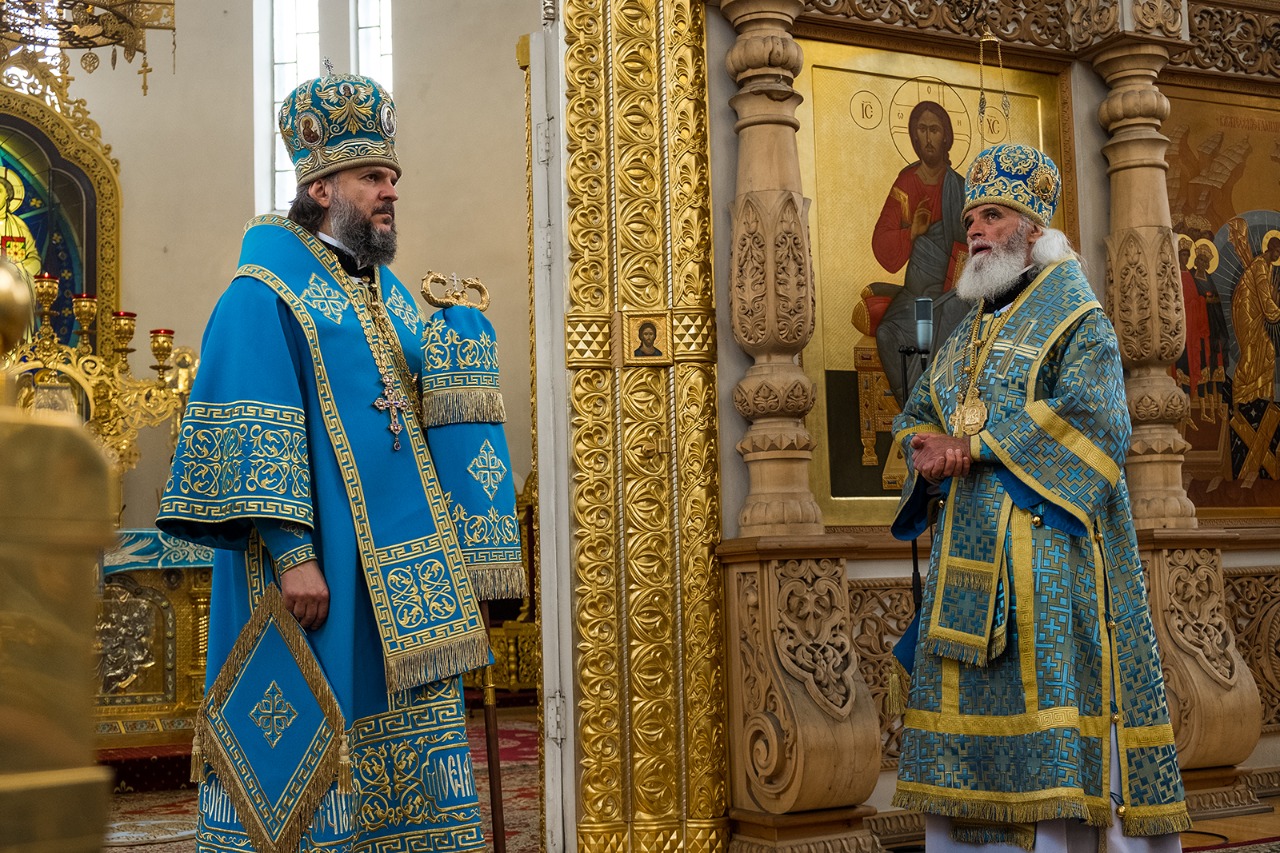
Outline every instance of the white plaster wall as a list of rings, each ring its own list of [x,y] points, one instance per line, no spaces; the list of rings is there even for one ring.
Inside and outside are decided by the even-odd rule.
[[[728,101],[738,91],[737,85],[725,68],[724,59],[737,37],[734,29],[715,6],[706,9],[707,39],[713,246],[713,266],[716,283],[719,410],[720,416],[719,433],[723,527],[724,538],[731,539],[738,535],[739,525],[738,516],[748,489],[748,476],[745,462],[735,448],[750,423],[733,408],[733,390],[753,361],[735,342],[731,326],[730,293],[731,208],[735,194],[738,150],[738,138],[734,130],[737,116]]]
[[[516,63],[516,40],[540,27],[539,5],[528,0],[394,0],[394,91],[399,113],[398,152],[404,169],[397,214],[401,248],[394,268],[414,293],[427,269],[482,278],[495,297],[488,315],[498,334],[513,467],[519,486],[531,465],[523,75]],[[145,351],[145,330],[161,326],[175,329],[177,344],[198,346],[207,319],[235,268],[244,222],[263,210],[255,209],[253,7],[249,0],[185,0],[177,5],[177,60],[171,60],[167,33],[150,34],[150,92],[143,98],[135,72],[139,60],[111,71],[106,60],[93,76],[81,73],[72,85],[73,96],[84,98],[120,165],[124,211],[122,226],[122,304],[139,315],[137,345]],[[144,457],[137,470],[126,476],[123,526],[151,526],[168,467],[167,435],[152,429],[140,439]],[[150,360],[142,350],[132,358],[135,374],[146,370]]]

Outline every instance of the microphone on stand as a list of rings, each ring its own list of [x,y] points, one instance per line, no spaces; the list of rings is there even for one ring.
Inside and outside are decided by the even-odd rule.
[[[931,298],[924,297],[915,299],[916,345],[916,352],[920,357],[921,373],[926,370],[933,337],[933,302]],[[912,598],[915,610],[918,614],[922,601],[922,577],[919,566],[918,537],[911,542],[912,569]]]
[[[922,360],[930,353],[933,334],[933,299],[925,297],[915,299],[916,345],[916,350],[922,356]]]

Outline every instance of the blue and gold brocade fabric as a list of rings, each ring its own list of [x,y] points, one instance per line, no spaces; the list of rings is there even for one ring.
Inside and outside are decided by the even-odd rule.
[[[927,528],[930,510],[938,511],[903,733],[895,806],[994,824],[986,833],[1018,844],[1026,833],[1014,825],[1058,818],[1077,818],[1097,826],[1111,823],[1113,796],[1124,804],[1124,830],[1133,836],[1177,832],[1189,824],[1122,467],[1131,434],[1115,333],[1074,260],[1046,270],[1015,300],[980,373],[980,392],[990,414],[978,438],[979,457],[966,477],[945,481],[940,494],[909,476],[894,524],[895,535],[908,539]],[[946,433],[958,403],[969,321],[942,348],[895,423],[895,434],[909,457],[911,436],[921,432]],[[1110,791],[1112,725],[1120,745],[1121,790]]]

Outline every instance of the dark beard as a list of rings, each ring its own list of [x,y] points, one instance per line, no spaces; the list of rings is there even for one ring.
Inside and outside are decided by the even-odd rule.
[[[397,244],[397,236],[394,218],[389,230],[382,230],[375,227],[371,220],[372,215],[380,213],[394,213],[393,202],[387,202],[374,209],[370,216],[365,217],[356,206],[340,194],[334,193],[329,211],[330,221],[334,237],[349,250],[360,268],[387,265],[395,258]]]

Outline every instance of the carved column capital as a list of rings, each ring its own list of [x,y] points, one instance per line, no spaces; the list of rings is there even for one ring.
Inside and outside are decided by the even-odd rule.
[[[800,0],[724,0],[720,11],[738,30],[738,38],[726,57],[726,65],[740,89],[730,102],[740,118],[735,127],[739,137],[737,184],[732,217],[730,308],[734,339],[755,361],[734,390],[735,408],[752,423],[737,446],[748,467],[751,487],[738,518],[743,536],[779,534],[806,535],[823,532],[822,515],[807,482],[814,443],[802,420],[815,401],[815,388],[795,359],[811,341],[816,319],[807,199],[803,196],[795,134],[800,97],[791,86],[803,63],[803,53],[789,32],[804,5]]]
[[[1111,222],[1107,240],[1106,307],[1115,326],[1127,377],[1126,384],[1134,430],[1127,471],[1137,528],[1196,527],[1195,509],[1182,484],[1181,468],[1188,445],[1178,430],[1190,407],[1185,394],[1175,383],[1168,369],[1185,347],[1185,318],[1175,238],[1171,226],[1165,177],[1167,140],[1159,130],[1169,111],[1169,100],[1154,86],[1158,75],[1170,58],[1167,43],[1151,38],[1125,34],[1102,45],[1090,59],[1111,90],[1097,111],[1100,122],[1111,136],[1102,149],[1110,164]]]

